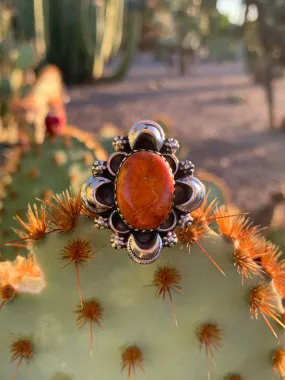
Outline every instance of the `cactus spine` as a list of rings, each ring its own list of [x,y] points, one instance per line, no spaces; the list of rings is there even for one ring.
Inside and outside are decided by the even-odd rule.
[[[282,290],[284,279],[284,264],[274,247],[266,243],[263,247],[257,230],[248,226],[244,217],[231,217],[222,209],[213,215],[213,209],[203,207],[195,213],[193,227],[181,228],[177,231],[180,242],[191,246],[191,252],[177,248],[166,249],[158,263],[145,266],[129,262],[126,252],[117,252],[109,247],[109,233],[94,228],[92,219],[80,214],[84,213],[77,198],[64,195],[47,208],[40,211],[39,218],[43,221],[41,231],[29,221],[23,236],[29,238],[31,252],[41,270],[20,260],[13,263],[0,264],[2,308],[0,315],[1,324],[0,371],[2,378],[8,378],[15,371],[17,377],[23,380],[78,379],[93,380],[95,375],[102,380],[113,379],[160,379],[187,378],[191,380],[203,380],[211,376],[212,380],[227,379],[273,380],[283,376],[285,370],[284,359],[283,308],[277,289]],[[201,244],[225,273],[224,277],[198,248],[195,243]],[[220,227],[219,234],[212,232],[207,223],[215,217]],[[42,239],[32,241],[37,228]],[[24,365],[25,361],[31,366],[28,372]]]

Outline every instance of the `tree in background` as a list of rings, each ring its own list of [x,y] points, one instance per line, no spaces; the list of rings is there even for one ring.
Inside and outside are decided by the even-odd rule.
[[[187,61],[191,62],[197,49],[200,47],[201,36],[200,29],[200,14],[201,4],[200,0],[178,0],[174,1],[166,0],[149,0],[148,3],[147,19],[145,21],[145,30],[147,34],[143,36],[142,46],[155,47],[156,56],[164,60],[168,65],[173,66],[175,61],[174,54],[178,56],[179,70],[182,75],[186,74]]]
[[[276,118],[275,120],[274,100],[273,81],[276,76],[277,69],[285,65],[285,0],[271,0],[266,2],[261,0],[244,0],[246,7],[245,21],[246,41],[249,47],[250,65],[258,64],[258,78],[265,89],[269,112],[269,125],[271,129],[277,128]],[[250,23],[248,19],[249,9],[250,6],[256,6],[258,13],[258,17],[256,23]]]
[[[187,67],[198,53],[200,57],[217,61],[236,58],[236,42],[240,43],[241,34],[240,27],[231,24],[227,16],[220,13],[217,8],[217,0],[149,0],[144,23],[144,31],[141,42],[142,48],[151,50],[156,47],[156,55],[163,59],[168,65],[174,66],[174,61],[173,56],[178,57],[177,61],[179,65],[180,73],[184,76]]]

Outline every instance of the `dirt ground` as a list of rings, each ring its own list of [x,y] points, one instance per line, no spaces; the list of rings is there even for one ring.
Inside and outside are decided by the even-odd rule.
[[[252,210],[260,207],[267,202],[270,194],[274,191],[285,191],[285,133],[269,131],[267,127],[267,112],[263,90],[257,86],[253,86],[250,80],[244,72],[242,63],[205,64],[195,65],[185,78],[179,77],[175,72],[168,70],[161,64],[153,63],[148,56],[138,57],[138,61],[125,81],[119,84],[91,87],[78,87],[70,90],[71,101],[68,107],[69,123],[75,124],[85,130],[96,133],[104,122],[112,122],[125,131],[137,120],[151,118],[159,114],[169,117],[173,122],[175,136],[182,146],[189,148],[189,157],[198,168],[202,168],[223,178],[232,191],[234,201],[245,210]],[[285,115],[285,79],[276,83],[276,103],[280,118]]]

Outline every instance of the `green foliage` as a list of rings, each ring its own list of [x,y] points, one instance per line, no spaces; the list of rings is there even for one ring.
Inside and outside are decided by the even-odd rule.
[[[15,67],[22,70],[26,70],[32,67],[35,61],[35,55],[34,50],[32,46],[28,44],[24,44],[19,47],[19,49],[18,56],[15,62]]]
[[[235,60],[237,57],[237,51],[239,47],[239,43],[238,45],[231,37],[224,37],[222,36],[208,41],[209,53],[209,58],[216,61],[220,62],[228,60]]]
[[[34,19],[34,0],[12,0],[11,4],[13,5],[14,11],[14,25],[13,25],[16,30],[16,34],[20,39],[30,41],[35,38]]]
[[[250,6],[255,6],[258,12],[258,19],[256,23],[251,23],[246,16],[244,27],[248,53],[247,54],[247,66],[251,72],[253,72],[255,81],[263,85],[266,93],[266,97],[269,113],[269,127],[273,129],[277,128],[275,117],[275,112],[274,91],[272,83],[273,79],[284,75],[284,69],[280,71],[280,67],[284,68],[285,62],[285,49],[284,26],[284,21],[283,17],[285,10],[285,0],[268,3],[260,0],[245,0],[245,4],[247,8],[247,15]]]
[[[228,16],[224,14],[220,14],[219,27],[220,30],[225,31],[229,29],[230,23]]]

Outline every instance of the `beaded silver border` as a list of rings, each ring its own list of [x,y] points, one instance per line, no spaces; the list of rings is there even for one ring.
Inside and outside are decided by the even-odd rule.
[[[163,246],[162,240],[159,233],[158,232],[159,240],[159,246],[158,251],[156,255],[150,259],[141,259],[134,254],[131,247],[131,239],[130,241],[131,234],[129,237],[127,243],[127,250],[130,258],[136,262],[140,264],[150,264],[156,261],[160,256],[162,252]],[[135,237],[134,238],[135,240]]]
[[[127,155],[126,156],[121,162],[114,180],[114,200],[116,209],[124,223],[132,230],[136,232],[149,232],[156,231],[160,228],[170,215],[174,206],[175,194],[175,182],[174,178],[175,174],[173,174],[172,169],[169,164],[168,162],[163,155],[159,152],[151,150],[144,149],[140,149],[138,150],[134,150]],[[117,189],[117,181],[120,170],[124,163],[129,157],[138,152],[150,152],[162,157],[171,175],[173,180],[174,190],[172,205],[171,209],[165,220],[161,225],[156,228],[152,229],[138,229],[129,224],[124,218],[120,211],[117,201],[116,191]]]

